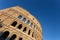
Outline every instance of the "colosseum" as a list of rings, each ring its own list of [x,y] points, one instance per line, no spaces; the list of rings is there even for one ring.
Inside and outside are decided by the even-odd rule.
[[[40,24],[37,19],[33,16],[26,10],[25,11],[22,7],[16,6],[14,7],[8,8],[1,10],[0,11],[0,40],[42,40],[42,28]]]

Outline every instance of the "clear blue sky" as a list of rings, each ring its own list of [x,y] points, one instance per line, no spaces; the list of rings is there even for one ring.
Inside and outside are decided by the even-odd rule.
[[[0,0],[0,9],[8,8],[14,6],[18,5],[22,7],[27,10],[38,19],[42,26],[43,32],[43,40],[60,40],[60,0]]]

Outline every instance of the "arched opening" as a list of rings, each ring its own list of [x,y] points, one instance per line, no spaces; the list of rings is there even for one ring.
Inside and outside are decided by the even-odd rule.
[[[31,22],[30,27],[32,27],[33,23],[32,24]]]
[[[3,26],[1,22],[0,24],[0,28],[4,27]]]
[[[16,36],[15,34],[13,35],[12,36],[9,40],[15,40]]]
[[[26,18],[23,18],[24,23],[26,20]]]
[[[11,25],[15,27],[17,24],[17,22],[15,20]]]
[[[28,35],[30,35],[30,31],[32,30],[29,30],[28,33]]]
[[[27,23],[28,24],[31,22],[28,20]]]
[[[19,40],[23,40],[23,38],[19,38]]]
[[[32,37],[34,37],[34,31],[32,34]]]
[[[5,31],[0,37],[0,40],[4,40],[8,37],[9,33],[9,31]]]
[[[23,30],[24,33],[27,29],[27,28],[26,26]]]
[[[18,27],[18,29],[21,29],[22,28],[22,24],[19,24]]]
[[[18,18],[21,19],[22,17],[23,16],[19,15]]]

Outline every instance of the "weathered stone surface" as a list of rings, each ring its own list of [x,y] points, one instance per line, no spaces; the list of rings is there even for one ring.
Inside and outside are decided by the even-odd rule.
[[[42,40],[42,28],[40,24],[34,16],[32,16],[30,13],[22,8],[17,6],[16,7],[7,8],[8,9],[0,10],[0,40],[5,40],[6,39],[6,40]],[[8,35],[5,34],[7,33]],[[3,32],[6,32],[6,33]],[[28,22],[30,22],[28,23]],[[10,32],[8,33],[8,32]],[[3,35],[4,34],[4,36]],[[6,31],[7,31],[7,32]],[[1,38],[2,37],[2,38]]]

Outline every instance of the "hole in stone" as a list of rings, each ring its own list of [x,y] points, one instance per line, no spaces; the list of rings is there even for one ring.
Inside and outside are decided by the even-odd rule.
[[[18,29],[21,29],[22,28],[22,24],[19,24],[18,27]]]

